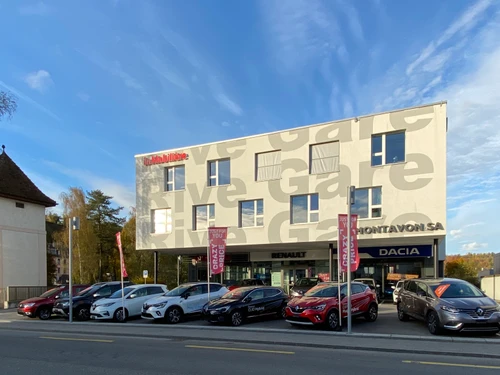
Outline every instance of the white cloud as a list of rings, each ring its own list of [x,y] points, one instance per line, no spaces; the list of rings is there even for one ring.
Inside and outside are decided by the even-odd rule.
[[[476,251],[482,248],[487,248],[488,246],[488,244],[486,243],[482,243],[473,242],[469,243],[466,243],[462,245],[462,250],[467,251]]]
[[[49,161],[43,162],[55,170],[69,177],[74,178],[91,189],[100,189],[108,195],[112,196],[115,203],[123,207],[126,212],[128,212],[130,207],[135,207],[136,202],[135,197],[135,189],[132,187],[126,186],[118,182],[111,179],[95,175],[95,174],[89,171],[77,169],[72,169],[58,163]]]
[[[10,86],[6,84],[2,81],[0,81],[0,86],[5,88],[6,89],[11,92],[19,98],[27,102],[38,109],[54,119],[60,122],[62,122],[61,118],[58,117],[58,116],[48,109],[21,92]]]
[[[20,14],[25,15],[39,15],[41,16],[49,14],[50,10],[50,8],[43,2],[39,2],[35,4],[21,6],[19,9]]]
[[[25,76],[24,80],[28,85],[32,89],[42,92],[42,93],[46,91],[53,83],[50,73],[45,70],[38,70],[38,71],[30,73]]]
[[[339,2],[341,10],[345,13],[347,22],[352,33],[357,40],[364,41],[363,30],[358,13],[353,3],[345,1]]]
[[[222,108],[234,114],[235,115],[240,116],[243,114],[243,110],[241,108],[237,103],[227,96],[221,84],[215,76],[211,76],[209,81],[209,85],[215,100],[220,104]]]
[[[86,93],[82,92],[79,92],[77,95],[81,100],[85,102],[89,101],[90,97],[90,95]]]
[[[463,34],[467,32],[479,22],[480,18],[486,11],[493,2],[490,0],[481,0],[468,8],[466,12],[463,13],[461,17],[451,24],[437,40],[432,41],[423,49],[419,55],[407,68],[406,72],[408,75],[412,74],[415,69],[424,62],[444,43],[448,41],[459,32]]]

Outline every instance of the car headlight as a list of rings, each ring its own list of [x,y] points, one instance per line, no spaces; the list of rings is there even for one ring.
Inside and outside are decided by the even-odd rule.
[[[110,302],[112,303],[101,304],[103,305],[99,305],[96,307],[107,307],[111,306],[115,304],[115,302]]]
[[[27,303],[29,304],[25,304],[24,307],[28,308],[33,306],[36,304],[34,303]]]
[[[327,304],[323,304],[319,305],[311,307],[306,307],[309,309],[317,311],[323,311],[325,309],[326,305]]]
[[[164,303],[160,303],[152,305],[154,307],[158,308],[162,308],[166,306],[167,304],[167,302],[162,302]]]
[[[452,313],[456,314],[460,312],[457,308],[451,307],[444,305],[442,305],[441,308],[442,310]]]
[[[218,312],[224,313],[228,311],[229,310],[229,306],[224,306],[226,307],[223,307],[215,309]]]

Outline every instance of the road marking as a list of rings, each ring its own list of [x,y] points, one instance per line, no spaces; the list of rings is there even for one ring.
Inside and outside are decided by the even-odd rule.
[[[78,341],[93,342],[110,343],[114,342],[114,340],[110,340],[90,339],[86,339],[72,338],[54,337],[42,336],[41,339],[59,340],[68,341]]]
[[[264,353],[279,354],[283,354],[292,355],[296,353],[294,352],[280,351],[268,350],[264,350],[245,348],[239,348],[221,347],[205,346],[189,345],[184,346],[188,348],[203,349],[221,350],[232,351],[236,351],[257,352]]]
[[[430,365],[442,366],[461,367],[474,368],[493,369],[500,369],[500,366],[475,365],[469,364],[448,363],[434,362],[416,361],[404,360],[401,362],[411,364],[411,363],[415,364]]]

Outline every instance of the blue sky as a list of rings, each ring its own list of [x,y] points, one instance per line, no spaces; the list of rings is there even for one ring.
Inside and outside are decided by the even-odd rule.
[[[6,144],[8,153],[46,194],[55,199],[70,186],[80,186],[87,190],[98,188],[115,197],[116,203],[129,208],[135,204],[135,180],[133,158],[135,154],[265,132],[442,100],[448,100],[450,130],[448,134],[448,253],[500,251],[495,214],[500,211],[498,196],[500,188],[500,37],[500,3],[486,0],[477,2],[461,0],[435,1],[353,0],[173,1],[92,0],[75,2],[59,1],[18,1],[0,0],[0,31],[2,39],[0,66],[0,90],[10,90],[19,97],[19,108],[12,121],[0,121],[0,143]]]

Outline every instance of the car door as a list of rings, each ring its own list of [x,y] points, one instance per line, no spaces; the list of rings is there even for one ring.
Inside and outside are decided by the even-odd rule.
[[[370,288],[367,286],[363,286],[360,284],[352,284],[351,289],[352,293],[351,302],[351,313],[354,315],[358,315],[363,313],[367,311],[370,298],[366,292],[365,294],[365,290]]]
[[[187,297],[183,305],[186,313],[195,313],[201,311],[202,307],[208,300],[208,289],[206,284],[200,284],[192,287],[187,291]]]
[[[422,319],[424,319],[428,302],[428,297],[430,296],[427,284],[420,282],[416,282],[416,293],[414,297],[414,314]]]
[[[128,311],[129,316],[136,316],[141,314],[142,308],[143,303],[148,299],[147,287],[139,287],[133,291],[127,298],[125,302],[125,306]]]
[[[265,297],[264,290],[259,288],[251,292],[244,300],[251,300],[246,305],[246,310],[247,316],[257,316],[265,313],[265,309],[266,301]]]
[[[264,305],[264,312],[265,314],[278,312],[280,310],[283,303],[282,294],[279,289],[273,288],[266,288],[264,291],[264,300],[265,298]]]
[[[408,283],[408,286],[406,290],[405,303],[405,309],[408,314],[414,316],[416,315],[415,304],[416,295],[417,289],[417,285],[415,281],[411,279]]]

